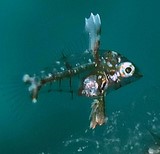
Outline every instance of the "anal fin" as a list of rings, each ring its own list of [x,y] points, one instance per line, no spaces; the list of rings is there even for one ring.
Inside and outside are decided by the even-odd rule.
[[[107,120],[105,116],[105,107],[104,96],[99,96],[98,98],[94,99],[94,100],[91,106],[92,110],[90,116],[90,120],[91,120],[90,124],[90,128],[94,129],[96,126],[97,125],[101,125],[107,122],[105,121]]]

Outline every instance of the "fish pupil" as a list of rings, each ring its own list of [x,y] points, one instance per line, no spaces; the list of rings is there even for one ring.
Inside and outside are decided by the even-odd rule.
[[[129,74],[132,70],[130,67],[127,67],[125,70],[125,72]]]

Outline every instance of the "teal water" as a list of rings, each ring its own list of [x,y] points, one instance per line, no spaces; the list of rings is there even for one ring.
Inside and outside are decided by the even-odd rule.
[[[0,59],[1,63],[0,72],[1,72],[0,81],[0,154],[73,154],[79,153],[84,154],[144,154],[149,147],[154,145],[154,140],[147,130],[151,130],[156,133],[160,134],[160,115],[159,111],[160,107],[160,71],[159,67],[160,51],[160,31],[159,8],[160,2],[157,0],[131,0],[129,1],[125,0],[87,1],[56,0],[40,1],[0,0]],[[102,22],[102,26],[101,49],[111,49],[117,51],[133,61],[139,68],[143,74],[143,78],[131,84],[109,94],[107,98],[107,113],[109,120],[107,124],[90,131],[88,118],[90,111],[90,104],[91,100],[83,97],[74,96],[73,101],[68,93],[43,93],[40,98],[37,104],[32,104],[27,91],[26,87],[22,82],[22,77],[24,73],[28,73],[32,74],[48,66],[57,59],[57,54],[60,48],[67,42],[73,42],[79,38],[84,31],[84,18],[89,16],[91,12],[100,14]]]

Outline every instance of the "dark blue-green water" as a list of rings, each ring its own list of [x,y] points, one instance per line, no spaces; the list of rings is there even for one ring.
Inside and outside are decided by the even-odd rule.
[[[0,73],[0,154],[74,154],[78,153],[83,154],[144,154],[150,146],[154,146],[154,140],[147,130],[151,130],[156,133],[160,134],[160,50],[160,12],[159,8],[160,4],[159,0],[99,0],[87,1],[83,0],[79,1],[63,0],[22,0],[0,0],[0,63],[1,61]],[[52,64],[57,58],[58,51],[64,46],[66,42],[76,42],[84,31],[84,18],[89,16],[91,12],[100,14],[102,22],[102,26],[101,49],[113,49],[124,55],[135,63],[143,74],[143,78],[135,82],[109,94],[106,99],[107,103],[106,107],[108,118],[108,123],[93,130],[89,129],[89,118],[91,100],[83,97],[74,96],[73,101],[68,93],[42,93],[37,104],[33,104],[30,99],[27,88],[22,82],[22,77],[24,73],[28,73],[32,74]]]

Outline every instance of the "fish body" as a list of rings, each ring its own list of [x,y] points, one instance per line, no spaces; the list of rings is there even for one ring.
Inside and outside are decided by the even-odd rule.
[[[104,124],[107,120],[105,112],[105,97],[108,92],[113,89],[117,89],[131,82],[140,77],[140,76],[137,72],[135,65],[122,55],[114,51],[100,50],[100,46],[101,24],[101,20],[99,14],[95,15],[91,13],[90,17],[85,19],[85,28],[89,35],[89,48],[83,52],[82,60],[85,62],[76,63],[75,65],[71,65],[68,59],[63,54],[63,63],[60,70],[53,70],[47,74],[39,75],[40,76],[35,75],[31,76],[26,73],[23,77],[23,82],[30,84],[28,89],[30,93],[33,102],[35,103],[37,102],[38,94],[44,85],[56,82],[56,81],[60,81],[66,78],[70,79],[75,76],[80,74],[84,74],[84,75],[81,81],[81,85],[79,88],[78,93],[79,95],[88,97],[94,99],[91,106],[90,123],[90,128],[94,129],[98,123],[98,125]],[[59,61],[56,61],[57,65],[61,65]],[[89,56],[88,60],[84,59]]]

